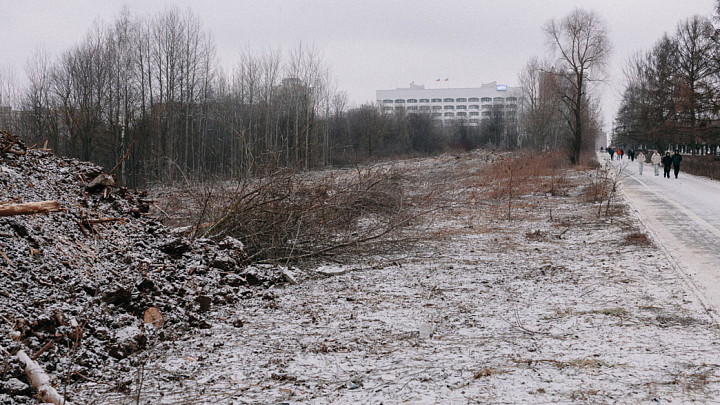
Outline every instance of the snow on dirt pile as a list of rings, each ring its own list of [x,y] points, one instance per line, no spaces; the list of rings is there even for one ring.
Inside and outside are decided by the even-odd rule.
[[[56,201],[61,210],[44,214],[0,216],[0,343],[5,361],[0,370],[0,403],[35,403],[34,393],[13,355],[19,350],[26,350],[56,381],[58,391],[72,399],[73,384],[102,380],[106,389],[122,391],[129,387],[138,356],[148,345],[148,336],[152,335],[154,343],[172,341],[188,330],[211,327],[206,317],[209,309],[250,297],[262,288],[283,281],[280,269],[247,266],[242,244],[231,237],[217,243],[209,240],[189,241],[146,215],[152,203],[145,194],[110,186],[112,177],[102,176],[102,169],[94,164],[56,156],[48,151],[31,149],[16,137],[0,131],[0,208],[29,202]],[[151,322],[165,326],[156,330]]]

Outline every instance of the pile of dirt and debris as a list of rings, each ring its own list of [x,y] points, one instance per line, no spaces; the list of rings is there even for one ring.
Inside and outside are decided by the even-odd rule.
[[[84,381],[103,381],[113,389],[124,390],[130,385],[139,354],[148,347],[150,335],[153,345],[177,338],[190,329],[211,327],[205,317],[210,308],[234,303],[263,291],[263,287],[283,282],[288,273],[277,267],[262,268],[249,265],[242,243],[232,238],[215,241],[206,239],[188,240],[180,230],[169,229],[148,215],[152,202],[146,194],[114,186],[113,178],[96,165],[74,159],[58,157],[46,149],[33,149],[11,134],[0,132],[0,320],[0,347],[4,360],[0,370],[0,403],[35,403],[35,393],[17,356],[22,349],[51,376],[58,392],[72,398],[72,383]],[[228,325],[240,327],[243,321],[226,318]]]

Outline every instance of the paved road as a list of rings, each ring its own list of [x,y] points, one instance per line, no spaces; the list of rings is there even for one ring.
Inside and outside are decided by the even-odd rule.
[[[720,321],[720,182],[683,173],[682,166],[678,179],[671,175],[670,179],[664,178],[660,169],[660,176],[654,176],[651,164],[645,164],[643,175],[638,175],[638,163],[625,160],[613,162],[616,167],[622,167],[625,174],[622,184],[622,190],[632,206],[657,240],[667,252],[681,274],[702,297],[713,312],[716,321]]]

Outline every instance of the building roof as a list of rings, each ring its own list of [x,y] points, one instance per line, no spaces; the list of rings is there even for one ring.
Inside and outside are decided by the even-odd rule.
[[[376,99],[380,101],[387,99],[434,98],[442,98],[446,97],[459,98],[468,98],[475,97],[479,98],[486,97],[506,97],[513,96],[517,97],[519,93],[519,88],[515,87],[509,87],[505,85],[499,85],[495,82],[483,84],[479,87],[459,88],[433,88],[427,89],[422,86],[412,84],[410,88],[399,88],[391,90],[376,90]]]

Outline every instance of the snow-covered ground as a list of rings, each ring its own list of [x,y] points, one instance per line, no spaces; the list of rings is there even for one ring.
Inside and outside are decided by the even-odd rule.
[[[697,289],[700,296],[705,299],[709,309],[717,321],[720,307],[720,182],[684,173],[681,168],[678,178],[671,172],[671,178],[663,178],[661,168],[659,177],[654,175],[651,165],[646,164],[643,175],[639,175],[638,162],[630,162],[626,159],[621,161],[614,160],[615,167],[624,173],[623,190],[632,206],[666,252],[671,261],[688,280],[693,289]]]
[[[614,215],[597,217],[597,204],[582,201],[583,189],[593,172],[567,172],[565,196],[536,193],[517,199],[512,219],[508,221],[490,199],[485,198],[482,177],[487,164],[479,153],[461,156],[411,160],[403,164],[417,174],[408,188],[425,188],[438,181],[453,185],[444,195],[453,203],[441,209],[438,220],[424,225],[427,239],[402,253],[312,269],[296,270],[300,284],[277,286],[230,309],[217,311],[212,329],[200,331],[166,348],[159,344],[143,369],[141,403],[265,404],[269,403],[414,404],[506,403],[717,403],[720,395],[720,338],[718,327],[696,290],[660,246],[636,242],[652,223],[631,210],[617,209]],[[89,402],[136,403],[136,396],[107,392],[102,385],[88,384],[82,393]],[[227,319],[242,319],[229,327]]]

